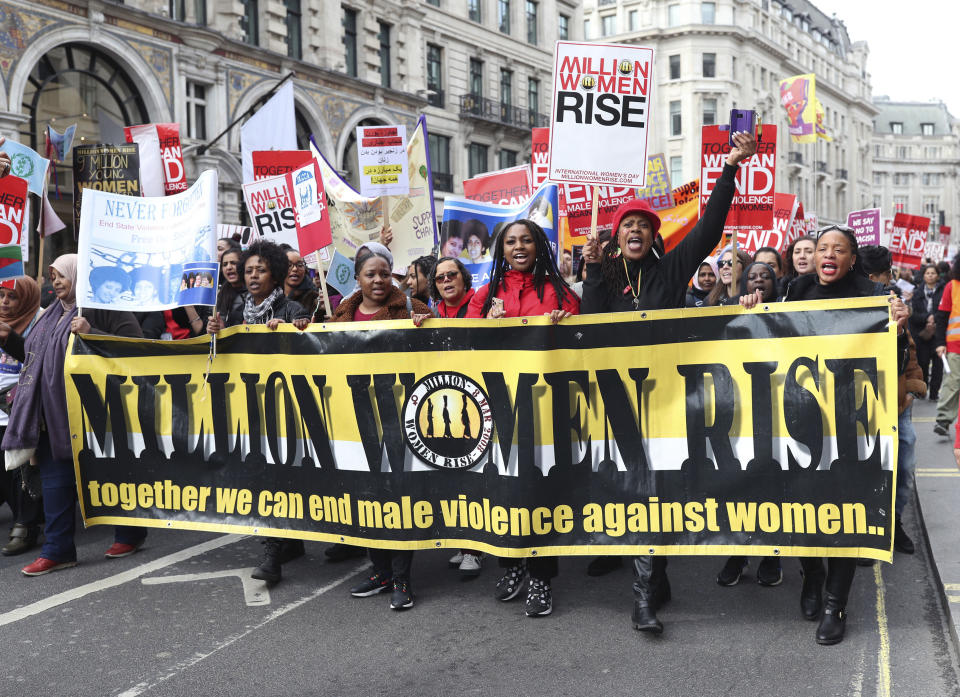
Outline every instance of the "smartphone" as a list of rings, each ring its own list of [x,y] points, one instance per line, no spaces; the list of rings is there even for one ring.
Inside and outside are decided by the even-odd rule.
[[[747,132],[754,133],[756,125],[756,113],[752,110],[731,109],[730,116],[728,138],[728,142],[731,147],[735,146],[733,139],[734,132]]]

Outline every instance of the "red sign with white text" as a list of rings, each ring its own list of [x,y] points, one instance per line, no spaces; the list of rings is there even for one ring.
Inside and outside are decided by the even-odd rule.
[[[774,196],[774,223],[768,243],[760,246],[770,246],[782,253],[791,241],[791,235],[799,204],[797,197],[791,194],[785,194],[777,192]]]
[[[532,196],[531,179],[531,170],[527,164],[515,167],[483,174],[473,178],[464,180],[463,185],[465,198],[503,205],[523,204]]]
[[[333,243],[331,225],[324,187],[318,164],[314,159],[302,166],[286,174],[287,190],[292,196],[299,253],[304,257],[311,254]]]
[[[565,211],[568,222],[569,238],[573,244],[583,244],[590,230],[592,214],[592,186],[585,184],[563,184],[561,188],[561,209]],[[623,203],[637,198],[637,188],[625,186],[601,186],[596,187],[598,191],[598,215],[597,232],[611,231],[614,214],[619,206]]]
[[[902,213],[896,213],[893,220],[893,231],[890,248],[893,265],[913,269],[921,268],[930,222],[930,218]]]
[[[300,167],[313,159],[311,151],[297,150],[288,151],[276,150],[268,151],[252,151],[252,157],[254,180],[259,180],[277,176],[282,176]]]
[[[164,175],[165,191],[166,195],[184,192],[188,189],[185,173],[178,123],[156,123]]]
[[[23,245],[23,234],[26,228],[28,185],[27,180],[11,175],[0,178],[0,246]]]
[[[531,155],[532,179],[533,190],[535,190],[548,179],[549,169],[549,127],[532,128]]]
[[[774,227],[776,148],[777,126],[764,125],[763,140],[757,144],[757,153],[740,165],[736,178],[736,189],[731,207],[726,219],[725,232],[729,234],[736,232],[738,236],[738,244],[747,252],[753,254],[759,247],[768,246]],[[731,149],[728,143],[728,132],[717,126],[703,126],[702,131],[702,148],[700,198],[701,217],[725,164],[725,160]]]

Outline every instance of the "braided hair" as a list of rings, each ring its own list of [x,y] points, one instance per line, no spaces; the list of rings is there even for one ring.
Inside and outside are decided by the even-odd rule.
[[[605,234],[609,242],[601,251],[600,269],[605,288],[610,299],[614,300],[621,297],[630,283],[623,259],[617,252],[621,252],[616,231],[598,234],[598,241],[602,242]],[[653,232],[654,237],[649,253],[653,253],[658,260],[666,254],[662,237],[659,233]]]
[[[573,296],[573,291],[561,275],[557,266],[550,243],[541,227],[536,223],[528,219],[519,219],[505,226],[496,237],[493,246],[493,259],[488,293],[482,308],[481,316],[485,317],[491,308],[493,299],[502,285],[506,272],[511,269],[504,256],[503,247],[505,235],[513,225],[521,225],[529,231],[535,240],[536,249],[535,260],[533,269],[534,283],[538,298],[542,303],[546,284],[550,283],[554,289],[559,309],[563,308],[563,303]]]

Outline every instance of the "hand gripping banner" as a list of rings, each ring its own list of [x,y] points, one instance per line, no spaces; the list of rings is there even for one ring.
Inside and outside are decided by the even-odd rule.
[[[163,342],[96,336],[75,337],[67,354],[66,381],[80,501],[86,524],[124,524],[261,534],[401,549],[446,547],[478,549],[507,557],[552,554],[827,555],[891,559],[897,441],[896,327],[889,322],[886,298],[764,305],[750,311],[729,307],[573,317],[554,327],[543,318],[484,321],[429,320],[419,329],[407,321],[311,326],[308,331],[242,326],[223,331],[207,382],[207,339]]]

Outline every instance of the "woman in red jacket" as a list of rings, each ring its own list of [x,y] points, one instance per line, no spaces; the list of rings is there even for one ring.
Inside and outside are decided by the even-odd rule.
[[[436,302],[436,315],[441,318],[464,318],[468,310],[469,304],[476,292],[472,287],[472,277],[462,262],[455,258],[447,256],[439,259],[431,270],[428,277],[430,297]]]
[[[470,303],[466,316],[470,318],[498,318],[548,315],[554,323],[579,312],[579,299],[562,277],[557,267],[550,243],[541,227],[530,220],[522,219],[511,224],[495,239],[490,283],[477,291]],[[500,564],[506,571],[496,585],[495,598],[506,602],[518,596],[529,573],[525,613],[531,617],[549,615],[552,610],[551,580],[557,573],[557,558],[537,556],[526,559],[501,559]],[[533,462],[519,465],[533,467]]]

